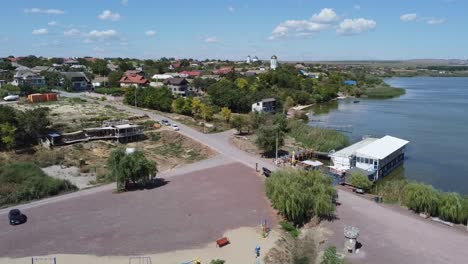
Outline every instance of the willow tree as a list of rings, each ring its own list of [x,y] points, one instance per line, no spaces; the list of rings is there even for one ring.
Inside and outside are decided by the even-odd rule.
[[[425,184],[413,182],[406,186],[403,200],[403,204],[409,208],[417,213],[425,213],[431,215],[437,215],[438,211],[439,201],[439,194],[432,186]]]
[[[273,173],[271,177],[266,180],[266,192],[268,197],[271,201],[274,208],[278,210],[287,220],[297,225],[301,225],[309,221],[312,217],[316,216],[323,218],[333,215],[335,208],[333,200],[336,195],[336,191],[333,186],[331,178],[318,171],[309,171],[289,169],[283,169]]]

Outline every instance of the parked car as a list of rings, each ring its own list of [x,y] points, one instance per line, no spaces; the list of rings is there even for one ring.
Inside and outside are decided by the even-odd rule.
[[[355,192],[359,194],[363,194],[366,192],[364,190],[359,188],[355,188],[354,191]]]
[[[180,130],[177,124],[172,124],[172,128],[173,130],[178,131]]]
[[[162,124],[166,126],[170,126],[171,125],[169,121],[167,120],[162,120],[162,122],[161,120]]]
[[[2,99],[5,101],[15,101],[19,100],[19,96],[17,95],[9,95],[5,97]]]
[[[8,217],[9,219],[10,225],[17,225],[25,223],[27,220],[27,216],[22,213],[19,209],[13,209],[9,211]]]

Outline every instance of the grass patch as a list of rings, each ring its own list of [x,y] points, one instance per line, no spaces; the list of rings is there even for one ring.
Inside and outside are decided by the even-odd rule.
[[[363,94],[367,96],[369,98],[381,99],[385,99],[397,97],[405,94],[406,90],[402,88],[395,88],[390,86],[386,84],[382,84],[371,88],[366,88]]]
[[[159,147],[154,150],[156,153],[166,157],[175,157],[180,158],[184,154],[184,150],[182,144],[178,143],[168,143],[161,146]]]
[[[282,229],[290,234],[293,238],[297,239],[299,235],[299,231],[292,223],[285,221],[281,222],[280,221],[280,225]]]
[[[301,145],[306,148],[311,149],[322,152],[327,152],[331,150],[335,150],[340,149],[349,145],[349,141],[348,137],[337,131],[333,130],[319,128],[310,126],[303,122],[298,120],[291,120],[289,123],[290,132],[288,134],[296,140]]]
[[[67,98],[67,101],[72,104],[79,103],[77,104],[83,103],[87,103],[88,101],[84,99],[78,97],[76,98]]]
[[[68,181],[64,180],[55,179],[48,176],[36,165],[32,163],[11,163],[0,166],[0,207],[4,207],[8,205],[16,204],[29,201],[43,198],[59,194],[64,192],[68,192],[77,190],[77,187],[72,184]]]

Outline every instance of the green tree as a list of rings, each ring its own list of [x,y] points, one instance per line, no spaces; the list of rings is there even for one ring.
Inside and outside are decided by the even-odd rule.
[[[108,76],[108,85],[111,87],[118,87],[120,86],[120,82],[119,82],[122,77],[123,77],[123,73],[119,71],[112,71],[114,72],[110,72]]]
[[[22,112],[17,112],[18,131],[18,135],[22,140],[23,143],[29,142],[30,143],[35,142],[40,136],[45,134],[47,128],[51,123],[49,117],[50,108],[40,107],[42,108],[37,108],[33,110],[26,110]]]
[[[271,126],[263,125],[257,130],[255,144],[265,153],[263,154],[269,155],[275,152],[276,148],[276,145],[279,149],[284,143],[284,133],[283,133],[279,130],[278,126]]]
[[[60,83],[61,77],[60,73],[56,72],[51,72],[45,71],[47,72],[43,72],[42,74],[45,78],[46,83],[48,88],[51,89],[55,89]]]
[[[125,72],[130,70],[134,70],[136,68],[134,68],[132,63],[125,61],[121,61],[118,65],[120,71]]]
[[[354,172],[350,177],[350,182],[353,186],[364,190],[368,190],[372,187],[373,183],[367,176],[363,174],[358,172]]]
[[[192,98],[186,98],[183,106],[181,114],[189,116],[192,116],[192,112],[193,112],[192,106],[193,102],[192,103]]]
[[[405,189],[405,193],[403,201],[403,204],[409,208],[417,213],[425,213],[431,215],[437,215],[438,211],[439,201],[439,195],[437,191],[431,186],[426,184],[413,182],[407,185]]]
[[[94,74],[97,74],[102,76],[106,76],[110,73],[110,69],[107,66],[107,61],[102,59],[98,59],[93,63],[91,65],[91,69]]]
[[[7,93],[14,94],[20,94],[21,90],[20,87],[10,84],[7,84],[1,88],[5,90],[9,92]]]
[[[237,78],[235,81],[236,86],[240,89],[244,89],[248,87],[249,84],[247,80],[243,78]]]
[[[144,184],[155,177],[158,171],[155,162],[148,160],[141,151],[136,151],[132,153],[128,153],[123,149],[118,149],[113,151],[108,159],[108,165],[110,169],[110,176],[117,181],[117,189],[120,191],[125,190],[125,185],[129,182],[138,183],[142,183]]]
[[[333,186],[332,179],[320,171],[310,171],[290,169],[282,169],[274,172],[266,181],[266,193],[274,208],[278,210],[283,216],[287,220],[297,225],[302,225],[308,222],[313,216],[317,216],[321,218],[333,216],[335,210],[335,206],[333,200],[336,196],[336,190]]]
[[[214,114],[214,110],[212,106],[208,105],[202,103],[201,106],[201,114],[205,122],[206,121],[211,121],[213,118]]]
[[[288,121],[286,115],[281,113],[276,113],[274,117],[273,124],[277,126],[279,130],[279,131],[287,133],[289,129],[288,125]]]
[[[1,124],[0,125],[0,135],[2,143],[6,146],[7,149],[11,149],[12,148],[15,146],[15,133],[17,129],[16,127],[9,123],[3,123]]]
[[[336,247],[332,246],[326,249],[322,258],[322,262],[321,260],[320,264],[343,264],[343,260],[342,259],[338,257],[336,249]]]
[[[221,116],[223,117],[224,121],[228,123],[230,122],[231,116],[232,113],[230,109],[226,107],[223,107],[221,110]]]
[[[242,133],[242,129],[245,125],[246,124],[244,116],[236,115],[232,118],[231,123],[231,127],[236,129],[239,132],[237,133]]]
[[[445,193],[441,194],[441,197],[439,207],[439,216],[444,220],[453,222],[458,223],[463,222],[463,215],[462,211],[463,207],[463,198],[457,193],[451,192],[449,193]]]
[[[290,96],[288,96],[285,101],[283,105],[283,112],[286,113],[287,113],[290,108],[293,107],[294,107],[295,103],[292,97]]]
[[[194,117],[200,117],[201,113],[201,108],[202,102],[197,98],[193,98],[192,101],[192,113]]]
[[[179,97],[173,101],[172,104],[172,111],[175,113],[181,114],[183,110],[183,108],[185,104],[185,99],[183,97]]]

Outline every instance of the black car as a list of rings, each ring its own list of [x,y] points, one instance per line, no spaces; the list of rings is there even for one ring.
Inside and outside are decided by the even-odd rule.
[[[11,210],[10,210],[8,215],[10,224],[13,225],[17,225],[25,223],[27,220],[27,216],[22,213],[19,209],[13,209]]]
[[[162,120],[162,123],[166,126],[170,126],[170,122],[167,120]]]

